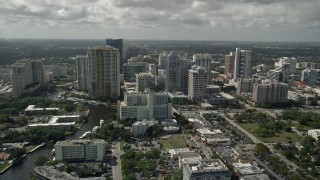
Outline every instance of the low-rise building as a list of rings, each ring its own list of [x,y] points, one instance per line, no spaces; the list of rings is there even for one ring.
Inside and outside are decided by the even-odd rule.
[[[69,131],[74,129],[76,122],[79,122],[81,117],[80,115],[65,115],[63,116],[54,116],[50,119],[48,123],[47,123],[29,124],[28,127],[30,129],[47,128],[60,129],[66,130],[70,130]]]
[[[231,179],[232,174],[230,171],[223,163],[220,159],[214,159],[212,160],[203,160],[198,163],[199,164],[193,165],[189,165],[187,164],[183,166],[183,180],[205,179],[212,179],[229,180]]]
[[[269,176],[263,173],[263,170],[256,166],[256,165],[249,163],[234,163],[232,164],[236,172],[238,172],[240,176],[241,180],[270,180]]]
[[[163,119],[162,121],[161,119],[161,124],[164,126],[177,126],[177,121],[174,119]]]
[[[104,140],[100,139],[95,139],[93,140],[78,140],[58,141],[55,145],[55,159],[57,160],[74,162],[95,161],[103,161],[105,156],[107,143]]]
[[[4,164],[8,161],[11,156],[11,154],[3,152],[1,152],[0,155],[0,164]]]
[[[317,96],[310,94],[300,93],[292,91],[288,91],[288,99],[290,99],[296,102],[302,104],[300,105],[305,105],[309,106],[313,104],[316,104],[317,102]]]
[[[236,102],[236,98],[226,93],[220,93],[218,94],[214,94],[208,95],[208,97],[207,102],[214,105],[223,104],[235,104]]]
[[[206,89],[207,94],[217,94],[221,92],[221,87],[216,85],[208,85],[207,84]]]
[[[171,134],[179,132],[180,128],[176,126],[165,126],[163,129],[166,133]]]
[[[77,180],[80,178],[76,177],[75,177],[68,173],[60,170],[54,166],[37,166],[34,168],[34,172],[37,179],[42,180]]]
[[[144,135],[149,128],[149,123],[145,120],[141,121],[138,121],[132,124],[132,134],[136,137],[140,137],[144,136]]]
[[[56,114],[59,109],[60,108],[35,108],[35,105],[30,105],[23,111],[28,115],[37,114],[41,113],[42,114]]]
[[[318,138],[320,135],[320,129],[311,129],[313,130],[308,130],[308,133],[307,134],[312,137],[316,140],[318,140]]]
[[[181,168],[185,165],[187,164],[190,165],[198,164],[202,159],[201,155],[199,153],[195,152],[182,152],[178,154],[179,158],[179,167]]]

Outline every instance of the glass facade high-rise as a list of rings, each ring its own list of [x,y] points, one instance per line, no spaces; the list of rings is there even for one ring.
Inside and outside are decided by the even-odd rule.
[[[123,45],[123,39],[117,39],[107,38],[106,41],[106,45],[107,45],[117,48],[119,51],[120,57],[119,61],[120,59],[120,73],[123,73],[123,69],[124,63],[128,63],[126,61],[124,48]]]

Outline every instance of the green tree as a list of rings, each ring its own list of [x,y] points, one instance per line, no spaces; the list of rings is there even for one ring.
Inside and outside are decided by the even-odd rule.
[[[49,159],[47,157],[41,156],[37,158],[35,162],[35,165],[38,166],[43,166]]]

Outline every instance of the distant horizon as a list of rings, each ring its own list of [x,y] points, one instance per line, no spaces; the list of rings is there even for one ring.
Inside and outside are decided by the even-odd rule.
[[[115,39],[122,39],[125,41],[168,41],[190,41],[190,42],[194,41],[213,42],[255,42],[280,43],[320,43],[320,41],[288,41],[264,40],[207,40],[199,39],[195,40],[191,39],[144,39],[124,38],[118,38],[108,37],[100,39],[98,38],[23,38],[19,37],[7,38],[0,37],[0,39],[5,40],[12,40],[10,39],[19,40],[89,40],[100,41],[98,40],[104,41],[108,38]]]

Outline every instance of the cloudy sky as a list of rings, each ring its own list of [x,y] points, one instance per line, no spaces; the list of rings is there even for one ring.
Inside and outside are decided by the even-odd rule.
[[[320,41],[320,0],[0,0],[0,38],[50,38],[69,39],[73,38],[86,39],[103,39],[107,37],[117,38],[122,37],[126,39],[157,39],[200,40],[227,40],[274,41]]]

